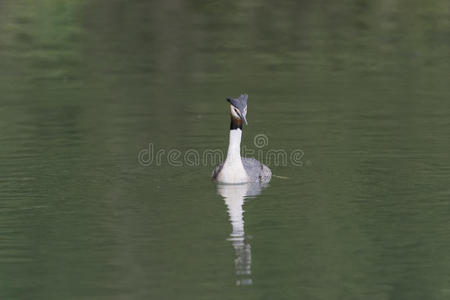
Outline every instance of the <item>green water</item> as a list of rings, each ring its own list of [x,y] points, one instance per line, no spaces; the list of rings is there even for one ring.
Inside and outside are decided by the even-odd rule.
[[[8,0],[0,2],[0,299],[450,299],[450,6],[447,0],[400,1],[235,1]],[[258,134],[266,134],[269,144],[260,150],[281,149],[288,154],[297,149],[303,152],[300,164],[269,164],[276,177],[262,192],[251,197],[233,196],[235,203],[243,201],[244,233],[240,240],[231,238],[235,223],[230,222],[228,201],[208,178],[214,165],[201,163],[175,166],[164,160],[146,167],[138,162],[138,153],[152,144],[156,150],[203,153],[209,149],[227,150],[229,119],[225,96],[237,96],[242,92],[249,93],[248,126],[244,128],[244,146],[254,149],[253,138]]]

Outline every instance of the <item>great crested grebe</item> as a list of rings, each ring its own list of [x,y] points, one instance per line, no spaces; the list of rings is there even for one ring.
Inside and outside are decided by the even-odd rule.
[[[230,111],[231,119],[229,139],[229,145],[226,159],[214,168],[212,175],[212,178],[219,182],[232,184],[254,182],[266,183],[270,181],[272,174],[270,169],[265,165],[253,158],[240,157],[240,146],[242,135],[242,123],[245,122],[247,126],[246,116],[247,112],[247,104],[248,94],[242,94],[238,99],[227,98],[227,100],[230,104]]]

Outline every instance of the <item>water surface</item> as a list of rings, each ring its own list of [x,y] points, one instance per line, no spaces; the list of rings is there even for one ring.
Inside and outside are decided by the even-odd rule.
[[[449,220],[450,176],[450,22],[448,1],[287,1],[282,4],[269,1],[200,2],[196,1],[43,1],[9,0],[0,2],[0,296],[6,299],[446,299],[450,298],[450,224]],[[243,92],[249,93],[248,127],[244,128],[243,145],[254,150],[253,136],[265,133],[269,143],[261,150],[282,149],[288,153],[296,149],[303,150],[302,166],[269,164],[275,174],[289,179],[276,178],[259,193],[235,192],[231,198],[209,180],[212,164],[172,166],[165,159],[158,165],[144,166],[138,162],[138,153],[153,144],[155,149],[203,152],[208,149],[226,150],[228,138],[228,110],[225,98]]]

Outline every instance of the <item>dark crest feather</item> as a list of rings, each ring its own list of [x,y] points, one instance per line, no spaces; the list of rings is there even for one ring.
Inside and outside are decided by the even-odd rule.
[[[247,105],[248,95],[246,94],[241,94],[239,98],[235,99],[236,98],[227,98],[227,101],[232,105],[238,109],[242,112]]]

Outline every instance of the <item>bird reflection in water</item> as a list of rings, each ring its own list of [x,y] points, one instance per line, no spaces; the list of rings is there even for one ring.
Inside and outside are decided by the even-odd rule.
[[[217,192],[223,197],[228,210],[229,217],[232,227],[232,232],[228,238],[231,242],[235,251],[235,261],[236,285],[252,285],[251,270],[251,246],[245,234],[244,228],[243,211],[243,205],[246,198],[253,197],[260,194],[264,185],[257,183],[248,183],[235,185],[225,184],[217,184]]]

